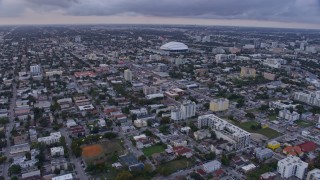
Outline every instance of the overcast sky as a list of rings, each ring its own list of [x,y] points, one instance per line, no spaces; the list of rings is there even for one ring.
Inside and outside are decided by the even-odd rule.
[[[0,24],[66,24],[70,23],[77,24],[100,23],[118,23],[122,24],[131,23],[162,24],[190,24],[252,26],[288,27],[311,28],[320,28],[320,0],[0,0]]]

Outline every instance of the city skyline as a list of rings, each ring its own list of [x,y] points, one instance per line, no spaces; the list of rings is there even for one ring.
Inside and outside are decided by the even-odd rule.
[[[23,0],[0,0],[0,25],[31,24],[147,24],[212,25],[235,26],[292,28],[320,29],[320,5],[319,0],[285,0],[280,2],[272,0],[267,3],[261,0],[245,0],[240,3],[234,0],[223,1],[219,0],[210,1],[206,0],[202,0],[195,2],[190,0],[184,1],[150,1],[142,0],[131,2],[124,0],[119,1],[107,0],[103,0],[85,1],[81,0],[55,1]]]

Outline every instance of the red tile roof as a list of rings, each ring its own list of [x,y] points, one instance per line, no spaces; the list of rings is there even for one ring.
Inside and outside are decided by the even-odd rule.
[[[214,173],[215,175],[219,177],[220,176],[225,173],[224,172],[224,171],[220,169],[218,171],[217,169]]]
[[[303,153],[300,147],[298,146],[287,146],[287,147],[283,149],[283,153],[292,155],[293,156],[301,155]]]
[[[205,175],[206,173],[204,170],[200,169],[199,169],[198,168],[197,173],[201,175]]]
[[[311,152],[317,149],[318,147],[314,142],[310,141],[309,141],[307,142],[306,142],[302,144],[298,145],[301,149],[303,152]]]

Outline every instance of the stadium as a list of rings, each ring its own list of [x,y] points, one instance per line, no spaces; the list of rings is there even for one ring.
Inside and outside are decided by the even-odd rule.
[[[176,52],[184,52],[188,51],[188,46],[183,43],[179,42],[170,42],[168,43],[167,43],[161,46],[160,49],[165,51]]]

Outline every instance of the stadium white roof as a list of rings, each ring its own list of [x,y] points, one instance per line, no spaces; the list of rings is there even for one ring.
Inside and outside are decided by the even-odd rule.
[[[172,51],[179,51],[188,50],[188,46],[183,43],[177,42],[170,42],[168,43],[167,43],[161,46],[160,48],[161,50]]]

